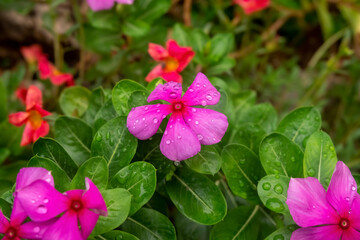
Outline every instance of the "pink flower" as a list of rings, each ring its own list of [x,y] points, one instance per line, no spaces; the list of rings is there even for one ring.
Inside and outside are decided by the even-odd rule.
[[[17,91],[17,95],[20,99],[26,106],[26,112],[21,112],[9,114],[8,118],[10,123],[16,126],[20,126],[25,124],[25,127],[20,145],[24,146],[36,141],[40,137],[46,136],[49,131],[49,124],[42,118],[51,114],[42,108],[42,94],[40,90],[36,86],[32,85],[26,92],[22,89]]]
[[[248,15],[261,10],[268,7],[270,4],[270,0],[234,0],[234,3],[237,4],[242,7],[245,13],[246,14]]]
[[[357,192],[357,185],[348,168],[343,162],[339,161],[337,164],[328,188],[327,193],[317,179],[312,177],[304,178],[291,178],[287,195],[287,204],[294,220],[301,228],[293,232],[291,239],[296,240],[310,239],[347,240],[360,239],[360,196]]]
[[[87,2],[90,7],[93,11],[98,11],[111,9],[113,6],[115,2],[122,4],[133,4],[134,0],[87,0]]]
[[[86,239],[90,234],[95,226],[100,215],[107,216],[107,210],[105,202],[100,192],[94,183],[89,178],[85,178],[86,190],[72,190],[68,191],[63,194],[57,191],[52,185],[47,182],[42,180],[38,180],[23,188],[17,192],[17,196],[27,215],[35,222],[42,222],[50,220],[55,221],[44,233],[42,240],[70,240],[74,239],[79,240]],[[61,214],[63,214],[59,217],[56,217]],[[79,230],[78,222],[80,226]]]
[[[38,59],[38,58],[42,53],[42,49],[40,45],[36,44],[33,45],[25,47],[21,47],[20,51],[27,62],[31,64],[31,63],[35,63]]]
[[[227,129],[228,125],[227,117],[223,114],[210,109],[198,108],[194,108],[191,106],[202,105],[213,105],[217,104],[220,98],[220,94],[203,73],[198,73],[192,84],[181,98],[182,88],[181,83],[170,82],[163,85],[159,84],[149,96],[147,100],[149,102],[156,100],[163,100],[169,102],[171,105],[163,104],[147,105],[134,108],[129,114],[127,120],[127,128],[134,136],[142,140],[147,139],[154,135],[157,131],[162,121],[168,114],[172,113],[160,144],[160,150],[169,159],[175,161],[182,161],[195,155],[201,150],[201,144],[208,145],[217,143],[221,140]]]
[[[4,234],[4,240],[20,240],[20,238],[33,239],[41,239],[43,234],[47,229],[53,222],[52,221],[40,222],[34,222],[30,221],[25,223],[23,223],[27,216],[17,198],[16,192],[27,186],[35,181],[42,179],[44,181],[53,186],[54,184],[53,178],[50,172],[43,168],[31,167],[33,168],[25,168],[21,169],[17,177],[14,198],[14,202],[11,217],[9,222],[0,210],[0,233]]]
[[[159,45],[151,43],[149,43],[148,51],[151,57],[155,60],[162,63],[154,68],[146,77],[145,80],[149,82],[158,77],[162,78],[169,82],[182,82],[182,78],[179,73],[185,69],[185,68],[193,58],[195,54],[191,47],[180,47],[175,40],[169,39],[166,44],[166,49]]]
[[[45,55],[41,55],[38,59],[38,68],[40,75],[40,79],[47,79],[49,78],[51,82],[55,85],[61,85],[65,83],[68,86],[73,86],[74,84],[74,80],[72,75],[68,73],[63,73],[58,70],[52,63],[50,63]]]

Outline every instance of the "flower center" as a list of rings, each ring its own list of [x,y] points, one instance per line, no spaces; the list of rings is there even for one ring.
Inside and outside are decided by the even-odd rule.
[[[169,57],[171,58],[169,58],[165,60],[165,64],[164,71],[167,72],[172,72],[176,70],[178,68],[179,64],[177,60],[173,58]]]
[[[341,219],[340,220],[339,224],[340,228],[342,228],[344,230],[348,229],[350,227],[350,223],[348,219],[344,218],[343,218]]]
[[[75,200],[73,201],[72,201],[71,205],[71,209],[77,212],[81,210],[83,207],[82,203],[80,202],[82,201]]]
[[[30,116],[29,114],[29,120],[33,129],[37,129],[41,126],[42,122],[42,117],[38,111],[34,110],[33,110],[29,112]]]
[[[9,239],[13,239],[17,238],[17,229],[13,227],[9,227],[6,232],[6,234],[5,232],[7,238]]]
[[[184,106],[183,105],[181,102],[175,102],[177,103],[173,103],[173,111],[181,111]]]

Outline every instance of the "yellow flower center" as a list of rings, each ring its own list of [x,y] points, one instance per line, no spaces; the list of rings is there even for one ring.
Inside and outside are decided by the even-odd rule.
[[[32,129],[37,129],[41,126],[43,119],[42,121],[42,117],[39,112],[35,110],[32,110],[28,113],[30,114],[28,120],[29,118],[29,122],[30,122],[32,127],[34,128]]]
[[[164,71],[167,72],[172,72],[176,70],[178,68],[179,64],[177,60],[176,59],[169,57],[171,58],[166,59],[165,62],[165,66]]]

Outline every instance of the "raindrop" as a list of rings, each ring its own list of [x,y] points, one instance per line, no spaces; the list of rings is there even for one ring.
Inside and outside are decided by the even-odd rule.
[[[294,162],[295,162],[295,157],[293,157],[295,156],[291,157],[291,161]]]
[[[213,96],[216,97],[217,95],[216,91],[215,93],[214,91]]]
[[[311,207],[314,209],[317,207],[314,205]]]
[[[160,104],[157,104],[156,107],[160,107]]]
[[[166,144],[170,144],[172,142],[170,140],[166,140]]]
[[[278,167],[282,166],[281,165],[281,162],[277,161],[276,163],[275,161],[275,165]]]
[[[203,138],[203,137],[201,134],[197,135],[198,139],[198,140],[202,140]]]
[[[192,108],[192,112],[195,113],[196,111],[196,109],[194,108]]]
[[[351,187],[352,191],[355,191],[356,189],[356,187],[354,185]]]
[[[43,201],[44,204],[45,202],[45,204],[49,202],[49,201],[46,197]]]
[[[177,96],[176,92],[171,92],[170,94],[170,98],[174,98],[173,99],[177,97]]]
[[[179,135],[179,136],[176,137],[179,139],[183,138]]]
[[[147,119],[145,117],[141,119],[144,121]]]
[[[207,104],[205,100],[204,99],[201,103],[202,106],[206,106]]]
[[[158,119],[156,118],[154,118],[153,121],[155,124],[158,123]]]
[[[244,164],[246,160],[245,159],[241,159],[239,160],[240,164]]]
[[[166,116],[165,113],[164,115],[162,115],[163,120]]]
[[[167,129],[166,131],[165,129],[164,135],[167,135],[168,133]]]
[[[350,201],[350,198],[348,197],[345,198],[346,201]]]
[[[284,236],[280,234],[279,234],[275,236],[274,236],[273,240],[284,240]]]
[[[212,96],[208,94],[206,97],[207,100],[211,101],[212,100]]]
[[[100,133],[98,133],[96,137],[96,139],[99,143],[102,139],[102,137]]]
[[[244,182],[240,180],[239,183],[240,187],[243,187],[244,186]]]
[[[190,88],[189,90],[190,92],[194,92],[194,90]]]
[[[198,84],[197,82],[196,87],[198,87],[199,89],[200,85],[199,82]]]
[[[109,140],[110,136],[110,132],[107,132],[106,137],[107,140]]]
[[[198,125],[200,123],[197,121],[195,121],[195,124]]]
[[[275,185],[274,190],[276,193],[281,194],[283,193],[283,188],[280,184],[276,184],[278,185]]]
[[[46,180],[45,181],[49,183],[51,182],[51,178],[46,178]]]
[[[174,125],[170,125],[170,130],[173,126]]]
[[[270,190],[271,186],[271,184],[267,182],[265,183],[263,183],[262,186],[263,190],[267,191]]]
[[[271,210],[275,211],[276,212],[280,212],[284,210],[285,208],[283,204],[279,199],[275,198],[271,198],[266,201],[265,206]]]
[[[190,122],[193,120],[190,118],[187,120]]]
[[[310,168],[309,168],[307,172],[310,177],[311,175],[311,177],[315,175],[315,173],[314,169]]]
[[[330,146],[330,150],[333,151],[335,150],[333,146]]]
[[[146,111],[149,109],[147,105],[145,108]]]
[[[158,113],[161,111],[158,109],[157,112]]]
[[[175,161],[174,164],[175,166],[179,166],[180,164],[180,162],[179,161]]]
[[[37,227],[34,227],[33,231],[36,233],[40,232],[40,227],[36,226]]]
[[[204,83],[203,87],[206,88],[206,85]]]
[[[31,203],[35,203],[36,201],[35,200],[31,200]]]
[[[215,137],[211,140],[216,141],[216,138]]]
[[[134,124],[134,126],[136,122],[137,124],[139,121],[140,120],[136,120]]]
[[[46,214],[47,212],[47,208],[45,206],[41,205],[36,209],[36,212],[39,214]]]

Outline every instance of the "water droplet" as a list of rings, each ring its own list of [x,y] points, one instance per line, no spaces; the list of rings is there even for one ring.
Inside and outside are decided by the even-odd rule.
[[[154,118],[153,121],[155,124],[158,123],[158,119],[156,118]]]
[[[198,125],[200,123],[197,121],[195,121],[195,124]]]
[[[214,122],[214,119],[212,119],[211,122]]]
[[[206,85],[204,83],[203,87],[206,88]]]
[[[46,214],[47,212],[47,208],[45,206],[41,205],[36,209],[36,212],[39,214]]]
[[[170,130],[173,126],[174,125],[170,125],[169,129],[170,127]]]
[[[102,139],[102,137],[100,133],[98,133],[96,137],[96,139],[99,143]]]
[[[275,198],[271,198],[266,201],[265,206],[271,210],[276,212],[280,212],[284,210],[285,208],[283,204],[279,199]]]
[[[310,177],[311,175],[311,177],[315,175],[315,173],[314,169],[310,168],[309,168],[307,172]]]
[[[274,188],[274,191],[279,194],[282,194],[283,192],[283,188],[280,184],[276,184]]]
[[[284,240],[284,236],[280,234],[279,234],[275,236],[274,236],[273,240]]]
[[[350,198],[348,197],[345,198],[346,201],[350,201]]]
[[[275,161],[275,165],[278,167],[282,166],[281,165],[281,162],[277,161],[276,163]]]
[[[179,135],[179,136],[176,137],[179,139],[183,138]]]
[[[194,92],[194,90],[190,88],[189,90],[190,92]]]
[[[146,112],[149,108],[147,105],[145,108]]]
[[[158,109],[157,112],[158,113],[161,111]]]
[[[145,117],[141,119],[144,121],[147,119]]]
[[[246,160],[247,159],[241,159],[239,160],[240,164],[244,164]]]
[[[49,183],[51,182],[51,178],[46,178],[46,180],[45,181]]]
[[[239,181],[238,183],[240,187],[244,187],[244,182],[240,180]]]
[[[197,82],[196,87],[198,87],[199,89],[200,85],[199,82],[198,84]]]
[[[206,97],[207,100],[211,101],[212,100],[212,96],[208,94]]]
[[[107,140],[109,140],[110,136],[110,132],[107,132],[106,137]]]
[[[45,204],[49,202],[49,201],[46,197],[43,201],[44,204],[45,202]]]
[[[31,203],[35,203],[36,201],[35,200],[31,200]]]
[[[171,96],[169,97],[173,99],[177,97],[177,93],[175,92],[171,92],[169,96]]]
[[[167,129],[166,131],[165,129],[164,135],[167,135],[168,133]]]
[[[216,141],[216,138],[215,137],[211,140]]]
[[[355,191],[356,189],[357,188],[353,185],[351,188],[352,191]]]
[[[311,207],[314,209],[317,207],[314,205]]]
[[[204,99],[201,103],[202,106],[206,106],[207,104],[205,100]]]
[[[279,173],[278,175],[277,173],[275,176],[276,179],[279,179],[280,177]]]
[[[331,147],[329,148],[332,152],[333,151],[335,150],[333,146],[329,146]]]
[[[195,113],[196,111],[196,109],[194,108],[192,108],[192,112]]]
[[[190,118],[187,120],[190,122],[193,120]]]
[[[172,142],[170,140],[166,140],[166,144],[170,144]]]
[[[33,228],[33,231],[36,233],[40,232],[40,227],[37,226]]]
[[[160,104],[157,104],[156,107],[160,107]]]
[[[267,191],[270,190],[271,186],[271,184],[267,182],[265,183],[263,183],[262,186],[263,190]]]
[[[202,140],[203,138],[204,137],[200,134],[197,135],[198,139],[198,140]]]
[[[164,115],[162,115],[163,120],[166,116],[165,113]]]
[[[175,166],[179,166],[180,164],[180,162],[179,161],[175,161],[174,164]]]
[[[293,157],[295,156],[291,157],[291,161],[294,162],[295,162],[295,157]]]
[[[215,97],[218,95],[217,92],[214,92],[213,95]]]

